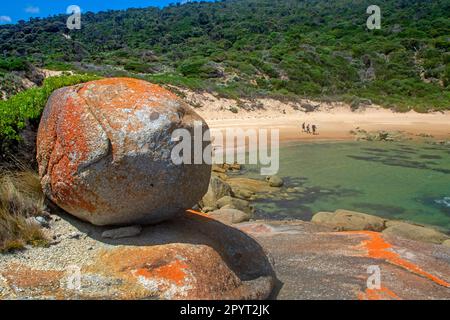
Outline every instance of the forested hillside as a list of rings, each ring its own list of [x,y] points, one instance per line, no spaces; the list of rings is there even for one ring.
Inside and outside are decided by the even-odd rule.
[[[26,69],[27,63],[52,69],[76,69],[103,75],[124,75],[129,73],[156,82],[167,83],[208,90],[232,97],[267,95],[289,97],[303,96],[325,99],[341,99],[352,103],[355,107],[369,101],[404,111],[412,107],[419,111],[450,109],[450,15],[450,2],[446,0],[424,1],[415,0],[377,1],[382,13],[381,30],[367,30],[367,8],[374,1],[324,0],[230,0],[218,2],[195,2],[163,8],[134,9],[82,14],[82,30],[68,30],[66,26],[67,14],[45,19],[34,19],[14,25],[0,26],[0,74],[3,84],[15,82],[11,70]]]

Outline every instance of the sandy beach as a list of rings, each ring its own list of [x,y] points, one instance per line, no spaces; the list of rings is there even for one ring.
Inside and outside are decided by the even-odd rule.
[[[368,131],[402,131],[412,136],[416,136],[422,134],[428,134],[437,139],[445,139],[450,137],[450,113],[419,114],[415,112],[401,113],[395,113],[388,110],[380,109],[371,110],[359,113],[355,113],[345,110],[337,110],[324,112],[300,113],[295,116],[279,116],[271,114],[266,116],[249,118],[226,118],[219,120],[205,118],[212,129],[239,128],[247,129],[250,128],[276,128],[280,130],[280,141],[301,140],[346,140],[353,139],[353,135],[349,131],[359,128]],[[318,129],[318,134],[314,135],[302,133],[300,127],[303,122],[317,125]]]
[[[236,104],[236,100],[224,99],[219,99],[207,93],[202,94],[187,92],[187,100],[201,106],[194,109],[207,121],[211,129],[239,128],[243,129],[256,128],[275,128],[280,130],[280,141],[305,140],[350,140],[354,138],[350,131],[358,128],[368,131],[400,131],[414,139],[419,135],[430,135],[436,139],[448,139],[450,135],[450,112],[419,113],[412,111],[400,113],[374,105],[354,111],[347,104],[338,102],[322,103],[309,100],[301,100],[297,102],[286,102],[270,99],[259,99],[255,101],[245,103],[258,105],[258,109],[251,110],[239,109],[237,113],[230,111]],[[302,133],[301,126],[303,122],[316,125],[318,129],[318,135]],[[302,111],[302,106],[306,104],[316,106],[316,110],[312,112]]]

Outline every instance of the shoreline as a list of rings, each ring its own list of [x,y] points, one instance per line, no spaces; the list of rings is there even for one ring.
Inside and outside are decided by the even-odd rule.
[[[280,129],[280,142],[291,141],[345,141],[354,140],[354,136],[351,131],[357,129],[365,130],[369,132],[383,131],[390,132],[400,132],[414,140],[426,137],[439,140],[450,139],[450,112],[419,113],[412,111],[400,113],[377,106],[366,107],[360,110],[352,111],[349,105],[337,102],[326,104],[322,103],[317,110],[310,112],[298,110],[294,104],[268,99],[261,99],[257,102],[264,105],[264,109],[251,111],[240,110],[236,113],[229,111],[231,101],[226,99],[217,99],[213,101],[210,97],[203,97],[202,106],[194,109],[197,113],[205,119],[211,129],[223,131],[228,128],[245,130],[252,129]],[[317,135],[307,134],[302,131],[301,126],[303,122],[307,124],[314,124],[318,127]]]

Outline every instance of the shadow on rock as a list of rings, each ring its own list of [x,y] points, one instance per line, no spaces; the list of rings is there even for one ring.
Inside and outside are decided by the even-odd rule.
[[[89,276],[101,274],[110,278],[120,279],[122,283],[127,283],[127,294],[121,298],[202,299],[265,299],[274,297],[282,285],[276,278],[272,265],[263,248],[252,237],[241,231],[198,213],[188,211],[179,214],[177,218],[154,225],[143,226],[142,231],[138,236],[118,239],[106,239],[101,236],[104,231],[115,227],[98,227],[79,220],[67,214],[59,214],[65,220],[89,237],[103,244],[103,248],[93,263],[83,269]],[[144,288],[144,294],[134,288],[137,284]]]

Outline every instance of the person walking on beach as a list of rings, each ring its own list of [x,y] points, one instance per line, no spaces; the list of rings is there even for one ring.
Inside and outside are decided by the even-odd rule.
[[[314,124],[312,126],[312,132],[314,136],[316,133],[317,126]]]
[[[310,125],[308,124],[306,127],[306,131],[309,135],[311,133],[310,129]]]
[[[306,125],[305,122],[303,122],[302,127],[302,132],[305,132],[306,131],[305,128]]]

